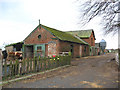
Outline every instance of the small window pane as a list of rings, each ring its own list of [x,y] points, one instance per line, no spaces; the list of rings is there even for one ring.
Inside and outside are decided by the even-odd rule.
[[[43,47],[39,46],[38,45],[37,50],[42,50],[42,48]]]
[[[41,37],[41,35],[38,35],[39,40]]]

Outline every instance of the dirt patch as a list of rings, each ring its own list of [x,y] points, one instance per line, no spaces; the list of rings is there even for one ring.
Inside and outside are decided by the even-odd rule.
[[[98,83],[86,81],[82,81],[79,83],[84,84],[86,84],[92,87],[93,88],[102,88],[104,86],[98,85]]]

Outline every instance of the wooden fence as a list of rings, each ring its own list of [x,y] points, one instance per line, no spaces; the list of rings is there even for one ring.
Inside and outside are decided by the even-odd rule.
[[[8,65],[7,62],[4,62],[3,68],[1,69],[3,69],[2,78],[4,80],[6,80],[22,76],[28,74],[32,73],[39,72],[55,68],[60,66],[69,65],[70,65],[71,61],[71,57],[69,56],[55,56],[57,57],[47,58],[36,58],[30,59],[32,58],[21,60],[23,61],[17,61],[19,60],[12,61],[12,59]]]

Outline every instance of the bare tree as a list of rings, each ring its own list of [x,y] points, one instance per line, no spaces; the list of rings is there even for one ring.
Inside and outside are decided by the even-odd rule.
[[[84,2],[80,7],[80,9],[82,13],[80,17],[81,17],[81,24],[84,25],[85,25],[95,18],[95,17],[99,16],[103,17],[102,18],[101,24],[103,25],[104,34],[114,33],[112,34],[115,35],[118,31],[118,36],[120,37],[119,35],[120,31],[120,0],[88,0]],[[119,56],[119,71],[120,69],[120,46],[119,48],[119,52],[118,50]],[[118,39],[118,43],[120,43],[119,41]],[[79,1],[80,3],[80,0],[76,0]]]
[[[104,28],[105,34],[109,34],[111,32],[114,34],[118,32],[118,28],[120,28],[120,19],[119,21],[118,17],[120,13],[120,6],[119,8],[120,4],[120,1],[118,0],[110,0],[112,1],[108,0],[103,0],[105,1],[101,0],[103,1],[99,0],[101,1],[97,0],[87,0],[87,1],[83,3],[80,7],[82,13],[81,16],[81,24],[84,25],[88,23],[93,19],[98,16],[101,16],[102,18],[103,30]],[[77,0],[79,1],[81,0]]]

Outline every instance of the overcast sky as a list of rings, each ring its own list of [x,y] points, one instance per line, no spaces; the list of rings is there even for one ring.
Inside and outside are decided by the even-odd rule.
[[[21,41],[23,41],[32,30],[39,24],[38,20],[40,19],[41,24],[57,29],[63,31],[79,30],[88,29],[94,29],[96,40],[97,43],[101,41],[101,39],[104,39],[107,43],[107,49],[114,48],[114,49],[118,48],[118,36],[117,34],[113,36],[111,35],[105,36],[103,35],[103,31],[100,25],[98,24],[101,22],[99,17],[94,19],[93,21],[86,26],[81,28],[79,24],[77,24],[81,21],[79,19],[80,13],[78,5],[78,3],[74,2],[77,0],[0,0],[0,48],[3,48],[3,45],[6,44],[15,43]]]

